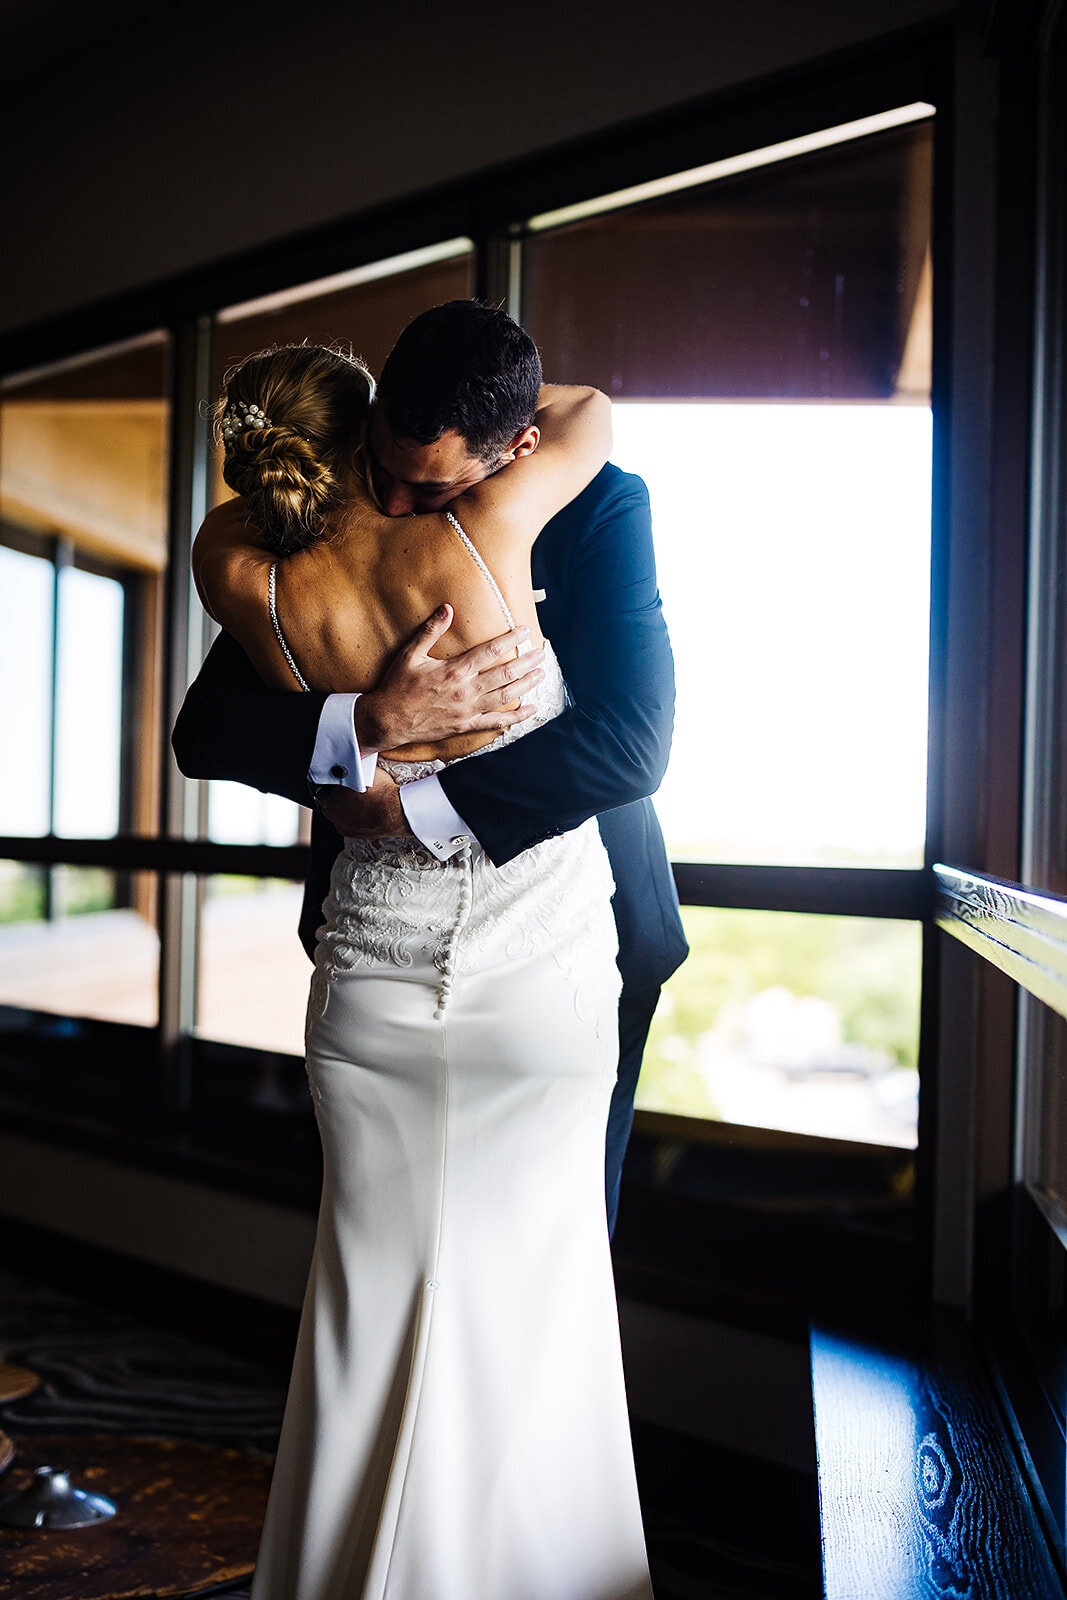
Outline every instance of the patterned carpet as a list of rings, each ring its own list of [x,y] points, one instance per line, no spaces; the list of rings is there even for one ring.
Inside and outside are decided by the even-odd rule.
[[[220,1444],[272,1455],[280,1427],[286,1385],[278,1374],[208,1346],[0,1272],[0,1360],[35,1371],[43,1382],[35,1393],[0,1406],[0,1428],[18,1441],[34,1434],[113,1433]],[[813,1549],[807,1481],[776,1468],[638,1423],[633,1430],[657,1600],[818,1600],[821,1591]],[[232,1600],[248,1600],[248,1585],[211,1590]],[[77,1482],[77,1461],[65,1463]]]
[[[286,1389],[278,1375],[181,1336],[136,1323],[127,1317],[0,1273],[0,1359],[35,1371],[43,1382],[36,1393],[0,1407],[0,1427],[13,1436],[36,1433],[111,1432],[215,1443],[274,1454]]]

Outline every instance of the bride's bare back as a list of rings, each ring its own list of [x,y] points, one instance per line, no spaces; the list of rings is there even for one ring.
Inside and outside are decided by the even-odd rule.
[[[445,512],[389,518],[374,508],[361,479],[355,478],[348,503],[326,535],[304,549],[278,558],[249,525],[247,505],[238,498],[210,512],[194,546],[194,572],[204,606],[241,644],[265,682],[279,689],[300,690],[276,636],[268,607],[269,573],[274,565],[278,623],[300,673],[310,687],[325,692],[373,689],[397,650],[442,603],[453,606],[453,622],[432,653],[446,658],[499,635],[511,627],[494,588]],[[556,417],[549,403],[538,414],[542,440],[537,450],[468,490],[449,508],[497,583],[516,625],[527,625],[536,645],[539,635],[530,576],[530,551],[541,526],[589,482],[606,460],[610,444],[610,404],[595,390],[559,390]],[[409,760],[452,759],[489,743],[496,734],[486,731],[386,752]]]

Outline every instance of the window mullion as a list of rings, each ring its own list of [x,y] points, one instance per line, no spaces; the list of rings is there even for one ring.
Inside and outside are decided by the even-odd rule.
[[[521,239],[516,235],[507,235],[490,231],[481,234],[475,231],[476,265],[475,284],[477,297],[491,305],[503,307],[515,320],[521,320]]]
[[[174,328],[170,449],[169,512],[170,541],[165,592],[161,825],[166,837],[196,837],[199,817],[199,785],[182,778],[173,757],[168,737],[190,681],[199,667],[203,650],[203,624],[191,577],[190,562],[193,537],[207,510],[209,473],[210,319],[202,316]],[[160,1044],[163,1072],[161,1095],[164,1110],[180,1114],[188,1104],[187,1040],[196,1022],[197,883],[188,873],[163,875],[160,886]]]

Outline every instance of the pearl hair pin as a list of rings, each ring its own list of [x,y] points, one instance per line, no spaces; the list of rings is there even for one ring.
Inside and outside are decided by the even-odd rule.
[[[221,420],[220,431],[224,446],[229,447],[238,436],[250,430],[271,427],[270,420],[259,406],[241,401],[231,405],[225,412]]]

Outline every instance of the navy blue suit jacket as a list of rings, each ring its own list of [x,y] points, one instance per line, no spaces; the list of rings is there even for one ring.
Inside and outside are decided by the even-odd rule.
[[[619,965],[626,987],[636,989],[659,985],[688,953],[663,839],[650,799],[665,771],[673,724],[674,691],[673,662],[657,590],[647,490],[641,480],[609,464],[586,489],[545,527],[533,548],[533,587],[546,590],[537,614],[559,657],[572,702],[560,717],[507,747],[449,767],[440,775],[445,792],[494,862],[501,864],[538,842],[597,815],[617,885],[614,907],[619,934]],[[232,779],[309,804],[306,777],[325,695],[278,692],[264,687],[238,645],[224,633],[216,640],[182,707],[172,739],[179,766],[188,776]],[[340,838],[317,812],[299,934],[310,955]]]

